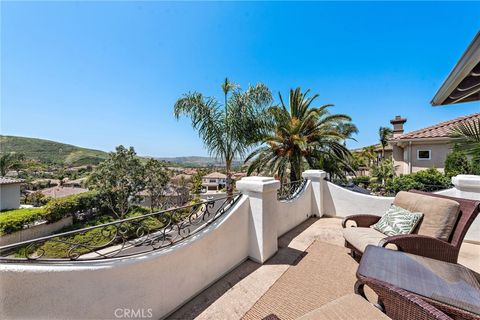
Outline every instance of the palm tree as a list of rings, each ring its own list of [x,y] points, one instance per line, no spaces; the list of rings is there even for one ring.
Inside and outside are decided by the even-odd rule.
[[[382,159],[385,159],[385,148],[388,144],[388,140],[392,137],[393,133],[392,129],[387,127],[380,127],[379,130],[379,139],[382,149]]]
[[[361,152],[361,157],[363,157],[365,159],[367,167],[371,167],[372,163],[374,163],[375,159],[376,159],[375,146],[368,146],[364,148],[363,149]]]
[[[342,134],[345,138],[343,141],[344,146],[346,146],[346,140],[349,139],[356,141],[357,140],[352,137],[354,134],[358,134],[358,129],[356,125],[351,122],[342,122],[338,124],[337,128],[340,134]]]
[[[327,155],[343,162],[351,154],[342,142],[346,138],[338,130],[339,123],[350,121],[350,117],[339,114],[332,115],[328,112],[329,104],[318,107],[310,107],[319,94],[308,97],[309,90],[303,93],[299,88],[290,91],[288,108],[285,104],[281,94],[279,93],[280,105],[269,108],[268,112],[272,119],[270,130],[259,141],[263,144],[255,150],[246,158],[245,163],[249,162],[248,175],[255,171],[278,175],[282,182],[289,169],[290,181],[295,181],[300,179],[305,160],[311,168],[318,167],[319,161]]]
[[[460,123],[454,128],[451,135],[456,138],[461,138],[462,140],[458,143],[460,148],[465,151],[468,155],[472,156],[473,163],[480,162],[480,120],[472,120],[474,121]]]
[[[24,154],[20,153],[11,152],[9,153],[5,153],[0,156],[0,176],[5,176],[8,172],[9,170],[18,169],[21,164],[21,162],[25,160],[25,158]]]
[[[217,99],[213,97],[206,97],[198,92],[188,92],[176,101],[174,108],[174,114],[177,119],[183,115],[190,118],[194,129],[198,130],[198,134],[203,140],[206,147],[212,155],[225,161],[227,178],[226,185],[227,193],[230,197],[233,193],[233,185],[231,175],[232,163],[235,157],[243,157],[252,143],[258,140],[265,126],[265,111],[272,101],[272,96],[270,91],[265,85],[260,83],[253,86],[249,86],[247,90],[242,92],[237,85],[231,82],[226,78],[221,88],[224,94],[224,104],[223,109]]]

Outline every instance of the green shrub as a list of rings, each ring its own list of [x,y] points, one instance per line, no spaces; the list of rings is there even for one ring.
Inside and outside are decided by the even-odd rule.
[[[22,230],[25,225],[32,223],[36,221],[45,219],[46,214],[44,208],[26,208],[24,209],[19,209],[4,211],[0,212],[0,235],[7,234]]]
[[[366,187],[369,186],[371,177],[367,176],[358,176],[353,178],[352,181],[355,185],[362,185]]]
[[[448,188],[450,187],[450,179],[442,173],[434,168],[429,169],[420,171],[412,174],[403,175],[396,177],[392,179],[388,179],[385,187],[386,191],[390,194],[395,194],[401,191],[407,191],[413,189],[430,192]]]
[[[448,154],[445,163],[445,175],[450,178],[457,175],[462,174],[468,174],[472,172],[472,167],[465,153],[456,146],[454,146],[453,150]]]
[[[57,221],[61,219],[66,216],[80,212],[88,211],[100,207],[100,202],[99,197],[97,193],[92,191],[93,192],[87,192],[52,200],[45,206],[46,218],[48,222],[52,222]]]
[[[34,192],[25,197],[25,204],[29,204],[34,206],[35,207],[40,207],[46,205],[49,201],[53,200],[53,198],[49,196],[45,196],[45,195],[38,191],[36,192]]]

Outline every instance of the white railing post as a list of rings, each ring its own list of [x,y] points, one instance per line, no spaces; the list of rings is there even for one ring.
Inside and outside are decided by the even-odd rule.
[[[480,175],[458,175],[453,177],[452,178],[452,183],[455,187],[457,196],[463,198],[469,199],[480,200]]]
[[[323,207],[323,190],[325,187],[325,182],[324,178],[326,177],[326,172],[321,170],[307,170],[302,173],[302,177],[311,181],[312,185],[313,192],[312,197],[312,215],[319,217],[323,217],[322,216],[324,212]]]
[[[236,188],[249,198],[250,206],[249,229],[249,257],[256,262],[262,263],[275,254],[278,250],[277,229],[276,223],[277,191],[280,186],[280,182],[269,177],[245,177],[236,183]]]
[[[458,175],[451,178],[454,186],[455,197],[463,198],[467,199],[480,200],[480,175]],[[473,222],[468,231],[465,237],[465,240],[472,241],[476,243],[480,243],[480,214]]]

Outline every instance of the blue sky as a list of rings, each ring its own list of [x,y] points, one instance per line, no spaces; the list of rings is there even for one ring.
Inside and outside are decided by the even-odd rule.
[[[388,123],[397,113],[409,119],[405,127],[409,131],[456,117],[480,111],[480,103],[431,108],[429,102],[480,27],[480,3],[411,3],[347,3],[260,3],[250,2],[238,3],[86,2],[82,3],[54,2],[1,2],[1,133],[49,139],[108,151],[121,144],[134,146],[140,155],[168,156],[207,155],[202,143],[190,126],[189,120],[175,121],[172,112],[173,104],[182,93],[196,90],[208,95],[220,95],[220,83],[226,75],[244,88],[250,83],[264,82],[276,95],[280,91],[286,95],[290,88],[299,86],[320,93],[319,104],[334,103],[332,112],[349,114],[360,131],[356,142],[349,143],[350,148],[376,143],[378,127]]]

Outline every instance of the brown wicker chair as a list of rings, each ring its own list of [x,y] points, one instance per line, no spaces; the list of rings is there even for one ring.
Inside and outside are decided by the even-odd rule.
[[[359,277],[359,279],[355,285],[355,293],[356,293],[367,299],[367,298],[364,292],[364,285],[366,285],[372,289],[378,296],[378,307],[390,318],[396,320],[412,319],[419,320],[454,320],[444,313],[422,299],[419,296],[402,289],[380,281],[369,278]]]
[[[480,209],[480,201],[452,197],[413,190],[408,192],[410,192],[441,198],[450,199],[459,203],[460,211],[455,225],[447,242],[433,237],[416,234],[410,234],[386,237],[378,244],[384,247],[390,244],[394,244],[399,250],[418,255],[448,262],[457,263],[458,256],[461,244],[470,226],[478,214]],[[347,216],[342,223],[343,228],[347,228],[347,222],[351,221],[355,222],[356,227],[368,227],[377,222],[380,218],[378,215],[357,215]],[[363,253],[345,240],[345,246],[352,250],[352,256],[356,258],[360,258]]]

